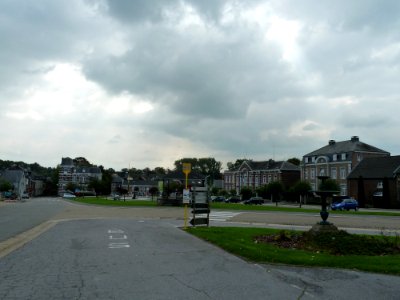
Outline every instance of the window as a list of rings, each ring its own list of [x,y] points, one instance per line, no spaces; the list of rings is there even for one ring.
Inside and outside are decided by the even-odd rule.
[[[315,157],[312,157],[312,162],[315,162]]]
[[[340,186],[340,190],[341,196],[346,196],[347,194],[347,188],[346,184],[341,184]]]
[[[342,167],[340,169],[340,179],[346,179],[346,168]]]
[[[341,156],[341,160],[346,160],[346,153],[342,153]]]
[[[337,161],[337,154],[333,154],[333,161]]]
[[[305,163],[308,163],[308,157],[305,157],[304,159]]]
[[[316,190],[316,186],[315,183],[311,183],[311,188],[314,192]]]
[[[363,157],[362,154],[358,153],[357,156],[357,161],[360,162],[361,161]]]
[[[267,178],[265,174],[263,176],[263,181],[262,179],[263,184],[266,184],[267,182]]]
[[[304,172],[304,179],[308,179],[308,171],[307,168]]]
[[[320,177],[321,176],[325,176],[325,168],[321,168],[319,172]]]
[[[337,179],[337,169],[336,168],[332,168],[331,171],[331,178],[333,179]]]
[[[315,179],[315,170],[313,167],[311,170],[311,174],[310,175],[311,179]]]

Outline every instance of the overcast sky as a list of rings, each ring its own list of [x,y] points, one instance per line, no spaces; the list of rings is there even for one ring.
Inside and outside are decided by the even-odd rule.
[[[62,157],[84,157],[94,164],[120,169],[125,167],[152,168],[160,166],[172,169],[174,161],[184,157],[213,157],[226,167],[226,162],[242,158],[258,160],[298,158],[327,144],[330,139],[341,141],[356,135],[364,142],[395,154],[400,155],[400,1],[340,0],[331,1],[309,0],[296,1],[152,0],[34,0],[0,0],[0,159],[22,161],[53,167],[60,163]]]

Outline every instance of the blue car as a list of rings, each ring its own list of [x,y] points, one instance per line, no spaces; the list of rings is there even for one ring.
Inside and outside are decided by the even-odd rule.
[[[331,205],[331,209],[334,210],[345,210],[349,211],[351,209],[358,210],[359,204],[358,206],[358,201],[354,199],[348,198],[349,199],[345,199],[340,202],[334,203]]]

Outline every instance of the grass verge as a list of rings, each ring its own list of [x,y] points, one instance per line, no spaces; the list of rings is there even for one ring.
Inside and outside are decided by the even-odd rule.
[[[211,203],[211,209],[221,209],[249,211],[274,211],[291,212],[314,213],[319,213],[321,209],[304,208],[296,207],[279,206],[265,205],[245,205],[241,203]],[[330,214],[339,214],[344,215],[348,214],[363,215],[392,216],[396,216],[400,217],[400,212],[370,211],[329,211]]]
[[[211,203],[211,210],[216,209],[232,210],[251,211],[264,211],[291,212],[314,213],[319,213],[321,209],[316,209],[293,207],[278,206],[264,205],[249,205],[229,203]],[[109,198],[101,197],[77,197],[72,200],[81,203],[109,206],[148,206],[152,207],[157,206],[157,200],[135,200],[127,199],[125,202],[123,199],[119,200],[114,200]],[[370,212],[356,211],[358,212],[350,211],[330,211],[331,214],[345,214],[368,215],[393,216],[400,216],[400,212]]]
[[[187,232],[214,244],[231,253],[242,257],[247,260],[260,263],[275,263],[302,266],[353,269],[370,272],[400,275],[400,255],[332,255],[324,252],[282,248],[269,243],[261,243],[256,241],[256,237],[267,235],[279,235],[280,230],[257,228],[216,227],[215,227],[197,227],[193,228],[188,228]],[[395,239],[399,237],[380,237],[383,239]]]

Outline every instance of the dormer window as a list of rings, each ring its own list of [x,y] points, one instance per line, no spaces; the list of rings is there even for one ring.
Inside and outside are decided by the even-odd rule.
[[[346,160],[346,153],[342,153],[341,156],[341,160]]]
[[[333,154],[333,161],[337,161],[337,154]]]

